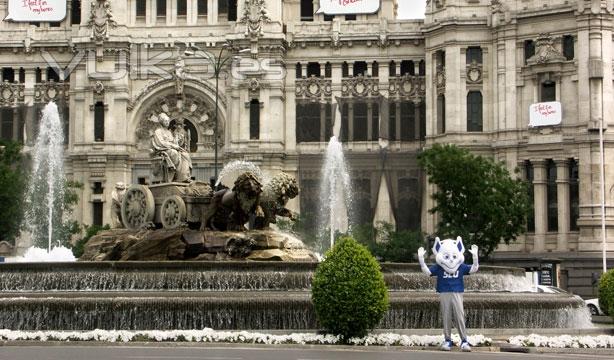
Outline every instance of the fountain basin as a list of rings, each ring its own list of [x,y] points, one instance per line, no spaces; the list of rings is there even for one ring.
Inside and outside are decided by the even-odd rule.
[[[307,330],[319,328],[310,298],[310,285],[317,263],[255,262],[244,261],[224,262],[207,262],[181,261],[159,262],[141,262],[0,263],[0,322],[3,328],[15,330],[81,330],[104,329],[135,330],[158,329],[197,329],[208,327],[217,329],[282,330]],[[590,317],[581,299],[571,295],[504,291],[505,287],[525,290],[523,269],[482,266],[479,273],[466,278],[469,291],[464,295],[468,326],[472,328],[582,328],[590,326]],[[423,275],[416,264],[381,264],[390,292],[390,308],[378,327],[391,329],[420,328],[437,328],[441,326],[438,295],[434,292],[433,279]]]

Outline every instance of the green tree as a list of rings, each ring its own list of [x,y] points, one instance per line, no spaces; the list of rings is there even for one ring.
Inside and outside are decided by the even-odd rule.
[[[414,262],[418,247],[424,246],[422,233],[415,231],[408,231],[404,230],[396,231],[394,225],[386,222],[378,222],[377,226],[366,224],[352,227],[351,232],[353,237],[360,243],[368,247],[372,254],[382,262],[396,262],[401,263]]]
[[[526,222],[530,209],[527,184],[522,180],[512,178],[503,163],[498,163],[488,158],[473,155],[469,151],[453,145],[441,145],[437,144],[419,155],[418,162],[428,175],[430,182],[436,185],[436,192],[432,195],[436,205],[428,211],[439,214],[437,234],[443,237],[462,237],[467,248],[473,243],[479,246],[483,256],[489,256],[502,240],[507,245],[526,230]]]
[[[26,176],[24,169],[23,158],[21,152],[22,146],[16,142],[2,140],[0,143],[0,239],[14,243],[14,239],[18,236],[23,217],[23,201],[26,185]]]
[[[57,206],[54,207],[52,219],[52,246],[60,245],[68,248],[72,248],[71,237],[81,231],[79,223],[72,216],[74,207],[79,201],[78,191],[84,187],[80,182],[74,181],[64,180],[64,190],[62,193],[62,201],[57,202]],[[25,226],[32,233],[34,246],[43,248],[47,248],[48,244],[48,208],[45,204],[44,193],[40,192],[33,192],[32,199],[30,199],[30,204],[39,204],[39,206],[30,206],[27,216],[28,222]]]

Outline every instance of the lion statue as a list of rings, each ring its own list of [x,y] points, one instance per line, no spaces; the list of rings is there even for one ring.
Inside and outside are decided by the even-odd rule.
[[[258,218],[263,216],[262,212],[259,207],[260,196],[262,192],[262,185],[255,175],[250,172],[247,172],[240,175],[236,180],[232,189],[225,188],[214,193],[210,206],[204,212],[201,224],[201,230],[232,231],[246,231],[245,225],[249,220],[251,215],[256,215]]]
[[[299,190],[296,179],[286,173],[282,172],[273,177],[270,181],[265,184],[262,195],[260,197],[260,206],[264,216],[256,218],[254,227],[257,229],[267,229],[271,223],[276,223],[276,216],[286,217],[294,221],[298,217],[295,213],[285,207],[288,201],[298,196]]]

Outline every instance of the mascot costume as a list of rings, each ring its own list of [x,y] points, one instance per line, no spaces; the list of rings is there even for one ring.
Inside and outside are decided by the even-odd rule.
[[[470,266],[464,263],[465,258],[463,254],[465,249],[460,236],[456,240],[448,239],[442,241],[437,237],[432,250],[436,257],[437,264],[430,267],[426,266],[424,258],[426,251],[423,247],[418,249],[418,257],[421,267],[423,273],[430,276],[437,276],[437,282],[436,289],[440,297],[440,307],[442,315],[445,340],[441,346],[441,350],[450,351],[454,345],[451,339],[451,328],[453,319],[461,339],[460,347],[462,351],[471,351],[471,347],[467,339],[467,334],[465,326],[465,318],[463,304],[463,299],[464,285],[463,276],[477,272],[479,267],[478,260],[478,247],[474,244],[469,251],[472,255],[474,263]]]

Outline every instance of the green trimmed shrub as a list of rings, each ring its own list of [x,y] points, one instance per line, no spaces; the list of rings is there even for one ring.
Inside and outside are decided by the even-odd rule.
[[[599,283],[599,305],[604,313],[614,315],[614,269],[608,271],[601,276]]]
[[[326,258],[318,267],[315,273],[312,285],[312,298],[319,323],[328,332],[340,336],[345,342],[353,337],[363,337],[380,322],[388,307],[388,292],[379,264],[367,249],[350,237],[343,237],[338,240],[333,248],[326,253]]]

